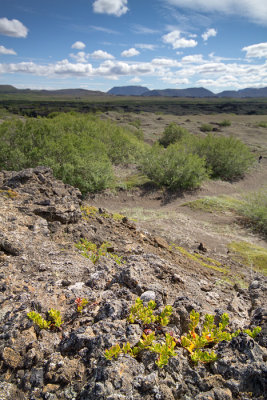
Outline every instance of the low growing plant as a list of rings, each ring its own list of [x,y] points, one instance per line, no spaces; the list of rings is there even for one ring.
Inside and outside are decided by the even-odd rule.
[[[181,345],[190,353],[192,361],[196,363],[199,361],[204,362],[208,362],[217,360],[217,355],[213,352],[203,351],[201,349],[209,345],[213,345],[219,342],[224,340],[229,341],[240,333],[240,329],[234,333],[230,333],[225,330],[229,323],[229,318],[228,314],[224,313],[218,326],[214,325],[214,316],[206,313],[204,320],[203,327],[199,334],[195,331],[198,326],[200,317],[199,313],[194,310],[190,313],[190,318],[189,331],[186,335],[181,337]]]
[[[88,303],[88,300],[84,298],[78,298],[80,297],[76,298],[75,303],[77,306],[77,312],[81,313],[84,308]]]
[[[156,305],[155,301],[151,300],[148,302],[147,306],[143,306],[143,302],[140,298],[136,298],[135,305],[131,307],[130,312],[128,319],[129,323],[135,323],[136,321],[141,322],[146,325],[156,322],[162,326],[166,326],[169,322],[169,318],[172,313],[172,307],[168,304],[164,309],[159,315],[154,315],[153,310],[155,309]]]
[[[63,323],[60,311],[55,309],[50,309],[48,312],[49,320],[47,320],[43,319],[41,315],[38,313],[34,311],[28,312],[27,317],[33,321],[40,329],[47,329],[60,328]]]
[[[109,251],[110,244],[107,242],[102,243],[101,246],[97,247],[98,246],[94,243],[90,242],[85,239],[81,239],[80,242],[75,245],[80,251],[81,249],[81,254],[85,257],[90,259],[94,264],[99,261],[100,257],[107,257],[113,259],[117,264],[121,264],[122,262],[122,257],[121,257],[116,254]]]
[[[255,339],[256,337],[261,331],[262,330],[261,327],[258,326],[256,327],[251,331],[250,329],[244,329],[244,332],[250,336],[251,338]]]
[[[179,342],[190,354],[191,359],[196,365],[198,362],[207,363],[216,361],[218,357],[214,350],[204,351],[203,348],[212,346],[224,340],[229,341],[240,333],[240,329],[233,333],[231,333],[226,330],[229,323],[229,316],[225,312],[222,316],[218,326],[214,323],[214,316],[209,314],[205,315],[202,329],[198,328],[200,317],[199,313],[192,309],[190,316],[189,332],[179,339],[175,338],[171,332],[167,332],[164,339],[155,333],[158,331],[162,334],[161,329],[152,330],[148,328],[144,329],[142,336],[136,346],[132,347],[128,341],[120,346],[118,343],[105,350],[104,356],[108,360],[116,359],[121,355],[128,355],[132,357],[137,357],[140,352],[144,350],[148,350],[157,354],[156,365],[161,368],[168,363],[170,357],[175,357],[177,354],[174,349]],[[168,304],[160,314],[155,314],[154,310],[157,304],[152,300],[148,302],[147,306],[143,306],[143,301],[138,297],[130,310],[130,314],[127,320],[131,323],[139,322],[145,326],[149,325],[152,327],[157,323],[161,326],[166,326],[169,322],[169,318],[172,313],[172,307]],[[243,330],[254,339],[261,331],[261,327],[257,327],[252,331],[248,329]]]

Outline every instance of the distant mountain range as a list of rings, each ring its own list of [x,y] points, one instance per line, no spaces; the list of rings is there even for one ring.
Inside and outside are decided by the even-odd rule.
[[[140,86],[123,86],[121,87],[114,87],[107,92],[108,94],[124,96],[134,96],[136,95],[148,97],[187,97],[200,98],[219,97],[242,98],[258,98],[267,97],[267,87],[258,89],[256,88],[248,88],[236,91],[224,91],[216,94],[209,90],[202,87],[195,88],[179,89],[171,89],[149,90],[148,88]]]
[[[9,85],[0,85],[0,95],[3,94],[20,94],[18,93],[25,94],[34,94],[46,96],[68,96],[79,97],[98,96],[102,96],[106,93],[99,91],[88,90],[77,88],[79,89],[71,89],[49,90],[42,90],[22,89],[18,89],[13,86]]]
[[[125,96],[141,96],[145,94],[147,92],[149,92],[149,90],[147,87],[139,86],[124,86],[120,87],[114,87],[107,92],[107,94]]]
[[[247,88],[236,91],[224,91],[216,94],[209,90],[201,87],[182,89],[170,89],[150,90],[146,87],[140,86],[128,86],[114,87],[106,93],[99,91],[80,89],[45,90],[18,89],[10,85],[0,85],[0,96],[3,94],[32,94],[46,96],[64,96],[80,98],[95,96],[103,96],[107,95],[114,96],[133,96],[156,97],[178,97],[201,98],[221,97],[230,98],[263,98],[267,97],[267,87],[261,88]]]

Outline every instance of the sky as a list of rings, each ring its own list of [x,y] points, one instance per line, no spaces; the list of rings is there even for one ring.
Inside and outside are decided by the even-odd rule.
[[[8,84],[20,88],[44,89],[82,88],[92,90],[107,91],[115,86],[141,85],[151,89],[204,87],[216,93],[226,90],[237,90],[249,87],[259,88],[267,86],[267,0],[71,0],[0,0],[0,84]]]

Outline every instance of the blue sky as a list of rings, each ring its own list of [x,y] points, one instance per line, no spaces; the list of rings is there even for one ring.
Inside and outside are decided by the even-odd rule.
[[[79,88],[106,91],[114,86],[135,85],[146,86],[151,89],[199,87],[205,87],[216,93],[225,90],[236,90],[248,87],[267,87],[267,0],[261,0],[55,0],[0,0],[0,84],[10,84],[20,88],[46,89]]]

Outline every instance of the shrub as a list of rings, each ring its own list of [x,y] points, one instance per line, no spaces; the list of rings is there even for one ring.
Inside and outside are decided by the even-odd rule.
[[[231,121],[230,120],[226,120],[226,119],[222,121],[217,124],[221,127],[226,127],[231,126]]]
[[[169,145],[167,150],[156,144],[151,149],[147,154],[142,163],[142,168],[144,173],[159,186],[165,186],[171,190],[180,189],[192,189],[200,186],[200,185],[208,176],[205,166],[205,160],[196,154],[189,153],[183,144],[175,144]]]
[[[159,143],[165,147],[169,146],[169,145],[177,142],[190,135],[190,133],[184,128],[173,122],[166,127],[161,138],[159,139]]]
[[[220,137],[210,134],[204,138],[199,140],[196,150],[200,157],[205,157],[207,166],[211,171],[212,177],[218,177],[227,180],[234,180],[243,177],[245,173],[254,162],[254,157],[246,145],[238,139],[232,137]]]
[[[64,114],[55,113],[46,118],[30,118],[25,121],[15,120],[7,121],[0,125],[0,138],[1,142],[0,155],[0,168],[11,170],[18,170],[23,168],[34,167],[38,165],[45,165],[51,167],[56,177],[67,183],[78,187],[83,193],[99,191],[114,185],[112,164],[134,162],[141,157],[145,148],[144,143],[131,133],[126,131],[107,121],[102,121],[95,116],[72,113]]]
[[[247,217],[254,227],[259,231],[267,235],[267,187],[257,192],[252,193],[244,198],[244,203],[242,209],[239,211],[246,217]]]
[[[210,124],[202,124],[200,128],[201,131],[204,132],[211,132],[213,130],[213,126]]]

